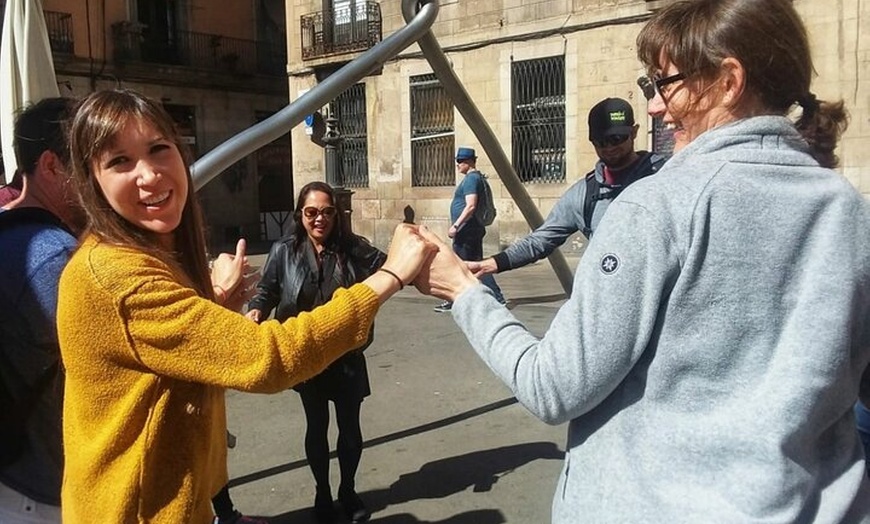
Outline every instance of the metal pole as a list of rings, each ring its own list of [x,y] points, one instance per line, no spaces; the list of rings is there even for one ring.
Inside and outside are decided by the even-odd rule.
[[[498,175],[532,228],[538,227],[544,220],[532,202],[493,133],[453,72],[431,30],[439,10],[438,0],[402,0],[402,9],[407,25],[391,35],[268,119],[237,134],[208,153],[191,166],[194,188],[198,190],[234,163],[283,135],[304,119],[335,98],[349,86],[355,83],[414,43],[418,43],[440,81],[492,161]],[[549,259],[566,293],[570,293],[572,276],[561,251],[555,250]]]
[[[494,133],[468,94],[456,75],[431,30],[427,30],[417,43],[447,93],[477,138],[492,163],[494,168],[531,228],[535,229],[543,223],[543,217],[532,201],[513,168]],[[570,295],[573,284],[573,275],[561,251],[555,249],[548,259],[566,294]],[[423,3],[422,7],[416,3],[406,1],[402,3],[404,19],[409,22],[416,17],[418,9],[422,9],[429,4]]]
[[[419,36],[428,32],[437,17],[439,5],[437,0],[427,0],[412,21],[343,67],[335,73],[271,117],[237,134],[221,144],[195,162],[191,168],[195,189],[199,189],[236,162],[286,133],[309,115],[320,109],[350,86],[362,79],[418,40]],[[417,0],[402,0],[404,4],[417,4]]]

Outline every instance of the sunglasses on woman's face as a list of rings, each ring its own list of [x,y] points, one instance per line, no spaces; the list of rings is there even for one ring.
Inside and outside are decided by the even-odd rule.
[[[629,135],[621,135],[612,135],[599,139],[592,140],[593,145],[600,148],[615,146],[624,143],[629,137]]]
[[[332,206],[328,206],[323,208],[319,208],[311,206],[308,206],[303,208],[302,212],[304,217],[310,219],[315,219],[318,215],[322,215],[326,219],[330,219],[334,217],[336,213],[336,208]]]

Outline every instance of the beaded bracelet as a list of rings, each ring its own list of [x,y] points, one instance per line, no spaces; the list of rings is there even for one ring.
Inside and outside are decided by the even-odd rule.
[[[404,287],[404,283],[400,277],[394,272],[388,269],[382,267],[378,269],[378,270],[386,273],[392,276],[398,282],[400,287],[399,288],[401,291]]]

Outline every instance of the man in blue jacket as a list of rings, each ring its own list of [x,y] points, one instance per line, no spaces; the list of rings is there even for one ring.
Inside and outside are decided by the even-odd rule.
[[[635,181],[655,173],[666,161],[667,157],[645,151],[636,151],[634,144],[638,130],[631,105],[624,100],[617,98],[607,98],[595,105],[588,115],[589,138],[599,158],[594,169],[581,180],[571,186],[556,204],[542,225],[528,235],[494,256],[478,262],[469,262],[468,266],[478,277],[521,267],[548,256],[572,235],[579,231],[590,238],[613,199],[626,187]]]

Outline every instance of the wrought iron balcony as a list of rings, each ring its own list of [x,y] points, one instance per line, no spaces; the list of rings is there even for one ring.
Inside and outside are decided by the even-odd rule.
[[[74,43],[73,34],[72,15],[69,13],[49,11],[44,11],[46,26],[52,52],[72,55],[74,52]]]
[[[214,34],[185,31],[177,31],[170,33],[151,32],[147,26],[134,22],[124,21],[112,25],[116,60],[121,62],[134,61],[158,64],[177,65],[207,70],[245,75],[258,74],[274,76],[283,76],[286,71],[287,56],[285,43],[280,43],[240,39]]]
[[[333,10],[306,14],[301,17],[302,59],[311,59],[367,50],[382,40],[382,20],[379,2],[371,1],[347,0],[343,2],[337,2]]]
[[[74,51],[74,46],[72,17],[71,13],[48,11],[43,11],[50,43],[50,47],[53,53],[73,55]],[[2,26],[5,18],[5,14],[6,0],[0,0],[0,26]]]

